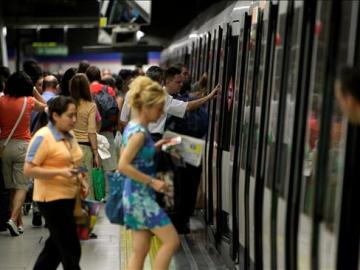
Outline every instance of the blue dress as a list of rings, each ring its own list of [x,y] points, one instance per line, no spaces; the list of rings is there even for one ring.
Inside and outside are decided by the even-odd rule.
[[[135,230],[139,230],[150,229],[163,226],[170,224],[170,220],[164,210],[160,207],[156,201],[156,195],[154,190],[149,186],[132,179],[124,175],[123,207],[124,205],[124,223],[127,228]],[[132,165],[140,171],[146,174],[154,177],[156,172],[154,162],[155,149],[153,141],[148,131],[138,123],[130,122],[125,129],[122,138],[122,146],[126,146],[128,140],[133,134],[141,132],[145,134],[145,141],[143,146],[132,161]]]

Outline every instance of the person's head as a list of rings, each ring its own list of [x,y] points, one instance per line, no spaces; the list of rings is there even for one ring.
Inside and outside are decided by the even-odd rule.
[[[53,99],[48,108],[49,114],[49,119],[51,123],[55,125],[59,131],[64,132],[68,132],[73,129],[77,118],[77,109],[75,101],[70,97],[62,96],[58,96]]]
[[[109,86],[115,89],[116,85],[116,82],[114,78],[111,74],[110,74],[103,76],[100,82],[101,84]]]
[[[162,84],[163,78],[163,73],[164,73],[163,69],[158,66],[150,66],[147,70],[145,75],[154,81],[159,82],[157,83]]]
[[[10,71],[8,67],[2,66],[0,66],[0,92],[3,92],[5,85],[6,82],[10,75]]]
[[[88,78],[90,82],[91,83],[95,81],[98,81],[98,83],[101,79],[101,73],[99,68],[95,66],[90,66],[86,71],[86,75]]]
[[[116,75],[115,78],[115,85],[118,91],[123,91],[123,82],[120,76]]]
[[[335,91],[338,102],[341,109],[347,116],[351,122],[355,123],[360,124],[360,68],[356,67],[345,67],[341,70],[339,78],[336,80],[335,87]]]
[[[86,73],[87,69],[90,65],[88,61],[86,60],[84,60],[79,63],[77,72],[80,73]]]
[[[35,87],[37,91],[41,94],[43,93],[43,81],[44,77],[40,77],[36,82],[34,87]]]
[[[85,75],[86,74],[78,73],[70,80],[70,93],[71,97],[75,100],[78,105],[81,99],[87,101],[92,101],[92,98],[89,85],[89,81]]]
[[[74,77],[77,72],[77,69],[74,67],[70,67],[72,68],[67,69],[63,75],[61,81],[60,85],[61,95],[66,96],[70,96],[70,89],[69,91],[70,80]]]
[[[25,72],[21,71],[12,74],[8,79],[4,89],[4,94],[13,97],[33,96],[33,84],[31,79]]]
[[[128,83],[133,77],[133,72],[131,70],[127,69],[121,69],[118,74],[121,78],[124,81],[122,82]]]
[[[160,117],[163,113],[163,108],[165,103],[166,95],[164,91],[158,83],[145,76],[139,76],[130,83],[129,90],[129,105],[132,109],[136,110],[139,114],[146,118],[147,122],[156,122]]]
[[[23,62],[23,69],[26,74],[31,78],[34,87],[39,78],[42,77],[42,70],[36,61],[32,59],[30,59]]]
[[[110,69],[103,69],[101,75],[101,77],[102,79],[107,76],[112,76],[112,73]]]
[[[172,66],[165,71],[165,87],[169,94],[178,94],[182,86],[183,78],[181,74],[181,70],[178,67]]]
[[[58,81],[56,77],[52,75],[47,75],[49,76],[45,76],[42,83],[42,88],[44,92],[47,91],[49,91],[57,94],[58,92]]]

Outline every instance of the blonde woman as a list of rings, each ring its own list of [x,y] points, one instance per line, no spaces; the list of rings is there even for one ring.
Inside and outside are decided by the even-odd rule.
[[[133,248],[129,262],[128,269],[143,269],[144,260],[149,250],[150,244],[150,239],[153,233],[161,240],[162,244],[157,254],[153,264],[153,269],[168,269],[171,258],[179,245],[179,238],[175,229],[166,213],[157,203],[155,199],[155,192],[164,192],[167,188],[166,183],[155,178],[154,153],[164,143],[164,139],[155,144],[154,143],[147,128],[149,123],[157,121],[163,113],[163,109],[166,97],[166,94],[159,84],[144,76],[140,76],[133,81],[130,85],[129,100],[129,104],[133,110],[137,111],[137,117],[132,120],[126,127],[123,134],[120,159],[118,169],[125,177],[123,198],[124,202],[124,222],[126,227],[132,230],[133,240]]]

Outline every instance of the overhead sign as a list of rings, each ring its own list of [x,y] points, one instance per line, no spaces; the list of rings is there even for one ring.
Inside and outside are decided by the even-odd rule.
[[[64,44],[59,44],[55,42],[33,42],[32,45],[32,50],[35,56],[67,56],[69,52],[68,50],[68,46]]]

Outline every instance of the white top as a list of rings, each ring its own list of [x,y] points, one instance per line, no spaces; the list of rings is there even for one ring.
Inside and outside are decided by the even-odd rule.
[[[161,117],[160,117],[156,123],[151,123],[148,128],[151,134],[152,133],[159,133],[163,134],[164,132],[165,125],[166,119],[168,114],[181,118],[183,118],[185,114],[187,105],[188,103],[180,100],[174,99],[171,95],[167,94],[164,108],[164,112]],[[127,93],[126,93],[122,109],[120,116],[120,120],[124,122],[129,122],[130,120],[130,108],[128,105],[128,97]]]

